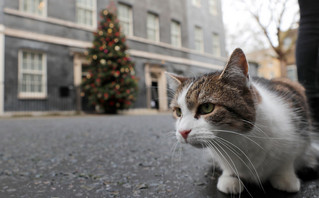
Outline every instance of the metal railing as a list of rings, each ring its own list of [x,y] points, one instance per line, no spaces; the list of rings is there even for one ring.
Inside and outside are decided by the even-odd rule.
[[[62,85],[52,84],[42,85],[43,89],[38,88],[34,90],[22,91],[22,85],[16,84],[10,84],[8,83],[4,85],[4,112],[25,112],[48,111],[76,111],[76,91],[74,85]]]

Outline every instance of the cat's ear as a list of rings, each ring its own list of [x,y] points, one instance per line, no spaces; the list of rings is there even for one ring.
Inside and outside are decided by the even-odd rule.
[[[185,77],[171,73],[167,72],[165,72],[167,77],[168,81],[169,88],[175,91],[179,85],[180,85],[189,78]]]
[[[246,78],[247,82],[249,81],[248,64],[246,57],[244,53],[240,48],[236,48],[231,55],[228,62],[220,76],[220,78],[230,78],[234,76],[238,76],[237,77],[241,76]]]

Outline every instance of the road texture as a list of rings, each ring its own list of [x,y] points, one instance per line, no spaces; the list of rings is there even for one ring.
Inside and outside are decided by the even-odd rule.
[[[204,198],[209,197],[217,198],[238,197],[225,195],[217,191],[216,184],[219,173],[213,169],[200,150],[187,145],[177,146],[174,152],[175,138],[172,132],[174,128],[172,116],[168,115],[146,115],[142,116],[91,116],[69,117],[20,118],[0,119],[0,198],[21,197],[26,198],[49,197],[150,197]],[[283,193],[273,189],[268,184],[264,184],[265,192],[255,186],[247,184],[249,192],[245,191],[240,197],[274,198],[278,197],[297,198],[314,198],[319,197],[319,179],[303,182],[301,192],[294,194]]]

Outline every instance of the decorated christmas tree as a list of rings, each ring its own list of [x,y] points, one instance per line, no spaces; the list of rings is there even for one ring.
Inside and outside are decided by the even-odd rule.
[[[91,62],[87,70],[88,74],[83,80],[82,88],[88,98],[89,104],[95,107],[99,111],[107,113],[115,113],[119,110],[127,109],[131,107],[136,98],[137,92],[137,80],[135,76],[134,65],[126,52],[127,48],[125,35],[120,32],[120,25],[116,15],[115,8],[111,9],[106,9],[101,12],[100,17],[101,17],[97,32],[94,33],[94,37],[93,46],[88,49],[88,57]]]

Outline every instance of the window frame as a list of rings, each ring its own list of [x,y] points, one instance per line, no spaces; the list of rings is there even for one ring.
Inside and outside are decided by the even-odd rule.
[[[147,15],[147,23],[146,25],[147,29],[146,27],[147,33],[147,39],[154,42],[160,42],[160,31],[159,16],[157,14],[150,12],[148,12]],[[150,28],[148,24],[149,24],[149,18],[150,16],[154,16],[155,18],[155,40],[150,39],[148,32]]]
[[[220,41],[221,43],[220,35],[218,33],[214,32],[212,34],[212,54],[217,57],[220,57],[221,55],[221,45]],[[217,47],[215,46],[218,46],[218,51],[216,52]],[[217,40],[214,39],[217,38]]]
[[[218,0],[209,0],[208,2],[209,6],[209,10],[210,14],[214,15],[212,16],[217,16],[219,14],[218,9]]]
[[[79,0],[76,0],[75,3],[75,10],[76,24],[87,27],[91,27],[96,28],[97,26],[97,17],[96,19],[97,13],[97,1],[95,0],[90,0],[94,2],[93,3],[92,10],[89,8],[79,4],[78,1]],[[92,25],[80,22],[79,19],[79,14],[78,10],[79,8],[84,10],[87,11],[87,10],[92,11],[92,21]]]
[[[47,0],[42,0],[44,3],[44,8],[42,14],[39,14],[25,10],[24,9],[24,3],[25,1],[29,1],[30,0],[19,0],[19,11],[21,11],[21,12],[36,16],[43,17],[47,17],[47,6],[48,8]],[[32,0],[30,1],[35,1],[36,0]]]
[[[175,20],[171,20],[171,45],[175,47],[182,47],[182,38],[181,31],[182,33],[181,28],[181,24],[180,22]],[[176,26],[178,29],[177,33],[175,32],[173,32],[173,27],[174,25],[178,25]],[[173,37],[176,38],[177,38],[177,45],[174,45],[173,41]]]
[[[120,22],[123,21],[121,20],[120,11],[120,6],[124,6],[128,8],[129,15],[129,19],[126,19],[128,20],[123,23],[128,23],[129,27],[128,32],[128,34],[125,34],[126,33],[122,30],[124,30],[121,24],[121,32],[123,33],[127,36],[133,36],[133,13],[132,6],[122,3],[119,3],[118,8],[118,20],[119,18],[120,24],[124,22]]]
[[[198,52],[203,53],[204,53],[204,34],[203,29],[199,26],[195,26],[194,37],[195,50]],[[197,30],[200,30],[200,37],[198,40],[197,37]],[[200,41],[200,49],[197,49],[197,42]]]
[[[201,0],[192,0],[192,4],[197,7],[201,7]]]
[[[287,78],[288,78],[293,81],[298,81],[297,68],[295,64],[291,64],[293,65],[287,65],[286,68],[286,74]],[[293,76],[288,75],[290,72]]]
[[[26,49],[22,49],[18,51],[18,98],[21,99],[43,99],[47,98],[47,54],[43,52],[34,50]],[[22,89],[22,78],[23,74],[41,74],[42,76],[41,87],[42,85],[42,91],[40,92],[29,92],[27,91],[23,92]],[[23,54],[24,52],[29,53],[41,54],[42,56],[42,70],[41,72],[33,71],[32,72],[28,71],[23,71],[23,61]]]

